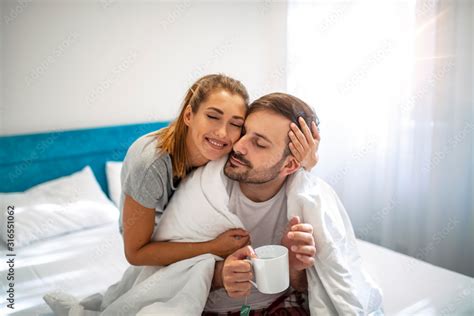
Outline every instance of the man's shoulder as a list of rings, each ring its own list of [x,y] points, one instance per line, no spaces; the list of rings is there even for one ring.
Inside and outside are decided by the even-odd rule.
[[[314,172],[307,172],[304,170],[299,170],[299,171],[291,175],[286,179],[287,185],[287,189],[286,191],[287,195],[291,194],[295,194],[303,196],[309,194],[314,197],[314,196],[324,194],[336,195],[334,188],[327,182],[317,174]]]

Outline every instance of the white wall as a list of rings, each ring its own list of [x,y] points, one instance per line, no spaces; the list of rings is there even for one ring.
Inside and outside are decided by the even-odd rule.
[[[202,2],[115,1],[111,0],[91,1],[2,1],[3,12],[1,30],[3,38],[1,72],[3,76],[1,106],[3,110],[0,134],[5,135],[112,125],[172,119],[176,114],[187,87],[200,76],[212,72],[224,72],[242,81],[248,88],[253,98],[270,91],[285,90],[286,84],[285,66],[286,62],[286,7],[285,3],[220,2],[216,3]]]

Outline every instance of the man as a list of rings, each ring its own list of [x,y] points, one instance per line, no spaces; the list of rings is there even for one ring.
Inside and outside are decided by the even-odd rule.
[[[283,293],[272,295],[260,294],[248,281],[253,279],[251,264],[242,259],[254,256],[253,248],[270,244],[281,244],[289,249],[290,284],[292,288],[300,292],[307,290],[306,269],[314,264],[316,251],[312,225],[305,223],[301,223],[299,217],[293,217],[288,223],[287,218],[287,202],[285,188],[287,177],[300,169],[300,163],[290,154],[288,133],[292,124],[298,124],[297,117],[302,117],[310,127],[312,121],[318,122],[316,116],[309,106],[296,97],[281,93],[272,93],[254,101],[250,107],[245,123],[242,137],[235,145],[225,165],[224,174],[234,181],[230,181],[227,189],[230,196],[229,209],[237,215],[251,235],[251,245],[240,249],[216,265],[213,282],[213,287],[204,311],[210,315],[238,312],[245,301],[254,310],[268,312],[284,305],[281,301],[291,295],[290,289]],[[301,311],[305,312],[299,307],[289,307]]]

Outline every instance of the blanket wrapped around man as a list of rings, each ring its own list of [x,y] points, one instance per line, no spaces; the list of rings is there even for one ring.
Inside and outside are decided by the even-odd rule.
[[[382,292],[365,270],[357,248],[356,240],[350,220],[339,198],[329,185],[314,174],[301,170],[287,178],[287,217],[299,216],[302,222],[312,224],[317,253],[314,265],[306,270],[308,282],[308,302],[311,315],[363,315],[383,313],[382,306]],[[65,294],[48,294],[43,297],[57,315],[201,315],[207,300],[211,286],[215,262],[223,259],[208,253],[164,267],[140,267],[132,266],[125,272],[121,281],[109,287],[104,296],[98,293],[85,298],[80,302]],[[234,228],[244,228],[239,218],[228,210],[229,198],[226,188],[229,179],[224,175],[223,169],[227,156],[217,161],[213,161],[191,173],[179,186],[155,228],[153,239],[159,241],[198,242],[212,240],[224,231]]]

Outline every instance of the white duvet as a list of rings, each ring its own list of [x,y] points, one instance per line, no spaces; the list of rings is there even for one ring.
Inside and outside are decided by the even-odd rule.
[[[315,175],[302,170],[289,177],[287,188],[288,218],[297,215],[305,222],[313,225],[317,252],[315,265],[307,270],[309,307],[312,315],[361,315],[382,312],[382,294],[380,289],[366,272],[356,246],[356,241],[350,221],[344,208],[337,196],[330,186]],[[86,298],[80,302],[66,294],[46,294],[44,299],[57,315],[200,315],[206,303],[212,281],[215,261],[223,259],[209,254],[205,254],[164,267],[131,267],[125,272],[121,281],[111,286],[104,295],[96,294]],[[153,240],[192,241],[205,241],[213,239],[221,233],[229,229],[243,226],[239,219],[228,210],[229,197],[225,188],[228,180],[222,172],[226,159],[222,158],[196,170],[183,181],[168,205],[153,235]]]

